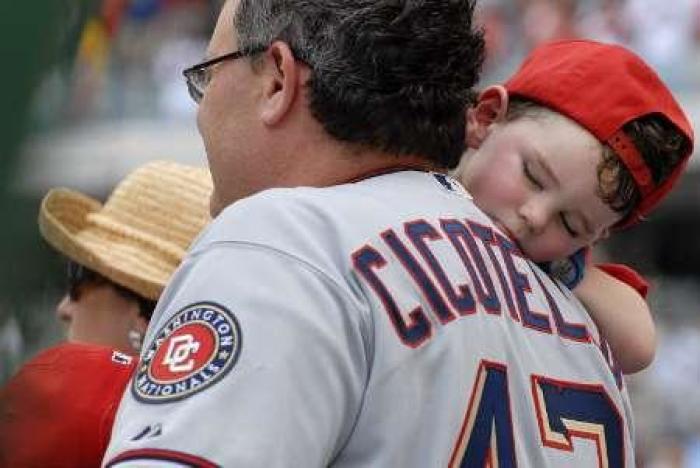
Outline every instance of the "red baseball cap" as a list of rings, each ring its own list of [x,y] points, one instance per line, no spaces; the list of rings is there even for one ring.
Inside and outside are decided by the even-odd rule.
[[[119,402],[136,364],[136,359],[106,347],[86,344],[64,343],[44,351],[24,365],[20,370],[0,391],[0,466],[15,467],[100,467],[111,433],[111,428]]]
[[[616,227],[625,227],[635,224],[656,207],[677,182],[691,155],[694,137],[690,122],[670,91],[655,72],[639,57],[624,47],[587,40],[570,40],[548,43],[534,49],[515,74],[504,85],[509,94],[537,102],[572,119],[588,130],[603,143],[611,146],[630,172],[641,194],[641,202],[629,215],[618,223]],[[661,114],[676,127],[689,140],[688,150],[682,161],[661,184],[655,186],[648,167],[632,141],[621,129],[625,124],[635,119],[650,114]]]
[[[633,288],[643,299],[647,299],[648,294],[650,287],[650,283],[638,272],[627,265],[610,263],[602,263],[600,264],[596,264],[595,267],[622,282]]]

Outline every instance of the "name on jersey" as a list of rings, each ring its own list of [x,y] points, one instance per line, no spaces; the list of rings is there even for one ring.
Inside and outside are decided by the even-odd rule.
[[[380,233],[381,241],[364,245],[352,254],[354,268],[380,300],[400,340],[407,346],[418,347],[433,335],[434,322],[445,325],[463,316],[481,313],[506,316],[510,320],[523,326],[547,334],[556,333],[567,339],[588,343],[592,340],[585,325],[566,322],[550,291],[543,285],[547,280],[543,273],[524,258],[522,253],[513,241],[490,227],[470,220],[444,219],[435,222],[417,220],[405,223],[401,234],[392,228]],[[430,310],[433,320],[424,306],[411,295],[402,292],[417,286]]]
[[[132,393],[139,400],[152,403],[168,402],[186,397],[203,390],[222,378],[234,365],[240,352],[241,340],[240,328],[234,315],[227,309],[217,304],[209,303],[196,303],[182,309],[160,328],[152,342],[147,349],[132,384]]]

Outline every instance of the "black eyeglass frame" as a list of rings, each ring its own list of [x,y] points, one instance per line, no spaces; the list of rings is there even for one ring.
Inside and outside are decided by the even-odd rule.
[[[66,287],[69,297],[74,301],[79,299],[82,285],[89,282],[103,282],[104,280],[102,276],[79,263],[69,260],[66,267],[67,279]]]
[[[212,66],[227,60],[235,60],[240,58],[252,56],[267,50],[268,46],[257,46],[250,48],[231,52],[199,63],[185,69],[182,73],[185,79],[190,96],[198,105],[203,97],[205,88],[209,83],[211,76],[209,70]]]

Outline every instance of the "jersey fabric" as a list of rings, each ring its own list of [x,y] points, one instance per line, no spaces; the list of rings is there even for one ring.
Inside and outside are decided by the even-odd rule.
[[[271,189],[235,203],[222,212],[196,242],[162,296],[149,327],[140,367],[122,399],[104,466],[343,467],[522,467],[634,467],[633,435],[628,395],[590,318],[568,289],[551,281],[536,265],[522,258],[516,246],[490,222],[456,181],[436,173],[403,171],[327,188]]]
[[[101,463],[110,437],[110,433],[119,400],[135,367],[135,359],[110,348],[97,345],[80,343],[62,343],[43,351],[24,365],[7,383],[0,391],[0,467],[49,468],[93,468]]]

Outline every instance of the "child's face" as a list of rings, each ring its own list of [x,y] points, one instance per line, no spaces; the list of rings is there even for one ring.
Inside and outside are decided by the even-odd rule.
[[[523,117],[507,122],[501,120],[483,125],[481,136],[468,142],[474,150],[465,156],[458,169],[457,175],[472,195],[476,204],[500,227],[515,239],[526,256],[535,261],[549,261],[567,256],[605,235],[607,229],[619,219],[618,215],[602,201],[598,193],[597,167],[602,158],[602,146],[595,137],[574,122],[559,115],[547,112],[536,117]]]

